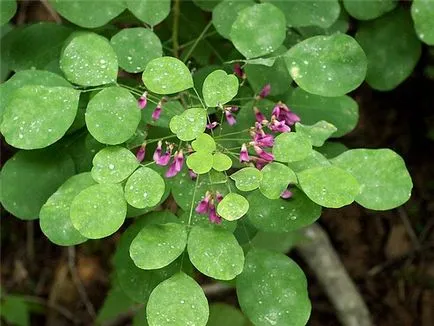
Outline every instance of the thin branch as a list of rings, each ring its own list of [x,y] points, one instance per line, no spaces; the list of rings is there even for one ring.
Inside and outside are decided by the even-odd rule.
[[[412,242],[414,247],[416,250],[420,249],[421,245],[419,239],[416,234],[412,226],[407,213],[405,209],[403,207],[399,207],[397,210],[399,215],[406,230]]]
[[[204,37],[204,36],[208,30],[211,26],[212,25],[212,21],[210,21],[205,27],[201,33],[195,41],[185,56],[183,60],[183,62],[186,62],[195,49],[198,44]]]
[[[82,282],[78,274],[75,261],[76,261],[76,255],[75,248],[74,246],[70,246],[69,248],[68,246],[68,263],[70,272],[74,283],[79,293],[81,299],[84,304],[89,315],[94,319],[95,319],[96,315],[95,309],[91,302],[90,301],[86,291]]]
[[[40,0],[40,1],[44,7],[53,19],[57,24],[61,24],[62,22],[62,20],[58,13],[54,10],[47,0]]]
[[[355,285],[351,279],[333,247],[332,246],[328,237],[324,230],[318,224],[314,224],[300,231],[305,238],[304,241],[298,244],[297,249],[300,254],[313,271],[336,310],[338,318],[343,326],[373,326],[370,314],[367,307]]]
[[[28,223],[27,221],[26,236],[26,246],[27,258],[30,264],[32,264],[34,260],[34,223],[33,221],[29,221]]]
[[[180,7],[180,0],[174,0],[173,9],[173,22],[172,35],[173,55],[175,57],[179,57],[179,42],[178,37],[179,27]]]
[[[233,287],[227,284],[223,283],[211,283],[209,284],[205,284],[201,286],[206,296],[209,297],[220,295],[224,293],[234,289]]]
[[[54,310],[67,319],[71,321],[75,324],[79,322],[77,318],[74,315],[74,314],[64,307],[60,305],[48,302],[42,298],[38,297],[28,296],[21,296],[21,298],[25,301],[30,303],[34,303],[45,306],[50,309]]]

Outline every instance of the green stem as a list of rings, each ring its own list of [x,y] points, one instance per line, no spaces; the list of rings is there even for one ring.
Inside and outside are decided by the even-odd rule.
[[[179,56],[179,42],[178,38],[179,26],[180,6],[180,0],[174,0],[173,9],[173,21],[172,36],[173,52],[173,56],[178,58]]]
[[[205,27],[199,36],[195,41],[192,46],[187,53],[183,60],[183,62],[186,62],[200,41],[202,39],[203,39],[205,34],[211,26],[212,24],[212,20],[210,20],[208,24]]]
[[[190,45],[195,43],[196,41],[197,40],[193,40],[189,41],[179,46],[180,49],[182,49],[189,46]],[[207,39],[206,38],[214,35],[218,32],[215,31],[213,31],[208,33],[203,36],[203,39]]]
[[[226,136],[234,135],[238,134],[243,133],[249,130],[250,129],[243,129],[245,130],[229,133],[219,136],[216,136],[215,139],[220,139],[225,137]]]
[[[221,138],[217,140],[220,141],[250,141],[250,139],[246,139],[234,138]]]

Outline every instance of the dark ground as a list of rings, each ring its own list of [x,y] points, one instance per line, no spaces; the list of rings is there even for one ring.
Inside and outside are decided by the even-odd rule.
[[[392,92],[377,92],[364,85],[353,95],[360,105],[360,121],[355,131],[342,140],[350,148],[363,147],[372,148],[389,147],[402,155],[412,175],[414,186],[412,197],[403,207],[391,211],[377,212],[367,210],[355,204],[338,210],[325,210],[320,222],[328,232],[337,251],[349,273],[358,286],[373,316],[376,326],[434,326],[434,137],[427,136],[434,131],[434,81],[424,77],[423,70],[429,56],[425,52],[420,63],[411,77]],[[41,233],[37,222],[24,222],[8,216],[3,212],[1,222],[2,247],[1,268],[1,288],[9,293],[19,293],[41,298],[45,301],[64,306],[85,324],[89,324],[89,315],[80,300],[74,283],[68,273],[67,250],[50,243]],[[119,235],[115,235],[103,241],[94,241],[77,247],[77,270],[92,303],[97,309],[101,304],[109,285],[110,258]],[[308,274],[313,311],[309,325],[321,326],[338,325],[333,309],[312,274],[299,258],[295,257]],[[47,313],[46,317],[36,314],[32,320],[32,325],[44,325],[47,320],[53,325],[68,325],[54,313]],[[234,293],[229,293],[227,301],[234,301]],[[3,151],[3,160],[9,155]]]

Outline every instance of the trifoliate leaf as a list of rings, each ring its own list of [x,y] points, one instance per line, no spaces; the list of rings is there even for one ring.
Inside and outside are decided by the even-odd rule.
[[[355,199],[359,204],[367,208],[377,210],[388,210],[399,206],[403,204],[409,199],[413,185],[411,178],[401,157],[390,149],[355,149],[346,151],[332,160],[333,164],[345,170],[355,177],[360,185],[360,192]]]
[[[274,143],[273,149],[273,153],[277,161],[285,162],[289,162],[298,161],[303,159],[309,155],[312,150],[312,144],[310,140],[307,136],[293,132],[288,133],[283,133],[277,136]]]
[[[202,91],[205,103],[209,107],[214,107],[225,104],[233,99],[237,95],[239,82],[237,77],[232,74],[228,74],[222,70],[215,70],[208,75],[204,81]]]
[[[191,263],[202,273],[215,279],[224,280],[230,280],[234,278],[242,272],[244,264],[244,252],[232,233],[226,230],[219,228],[207,228],[196,226],[191,229],[189,236],[187,248]]]
[[[137,102],[133,95],[128,90],[118,87],[109,87],[104,89],[97,94],[89,101],[85,117],[87,127],[92,136],[99,142],[112,145],[120,144],[128,140],[135,132],[141,118],[140,110],[137,106]]]
[[[137,208],[143,208],[155,206],[159,203],[165,191],[165,183],[162,177],[155,171],[147,167],[142,167],[137,170],[129,177],[125,186],[125,198],[130,205]]]
[[[79,97],[79,91],[66,87],[25,86],[13,92],[3,115],[3,120],[1,126],[1,131],[5,138],[7,143],[15,147],[25,149],[34,149],[46,147],[52,144],[64,136],[66,132],[73,122],[77,113]]]
[[[145,270],[162,268],[168,265],[181,255],[185,248],[187,243],[187,232],[185,226],[177,223],[168,223],[166,224],[153,224],[145,226],[137,235],[132,242],[130,248],[130,255],[136,266]]]
[[[225,171],[229,170],[232,166],[232,161],[230,157],[222,153],[218,152],[213,155],[213,164],[212,166],[214,170],[219,171]]]
[[[327,166],[331,165],[331,164],[324,155],[314,150],[312,150],[310,154],[303,159],[301,160],[288,163],[288,166],[297,174],[302,171],[316,167]]]
[[[69,81],[73,83],[85,86],[96,86],[115,82],[117,78],[118,68],[118,63],[116,54],[112,47],[107,39],[97,34],[89,32],[77,32],[71,36],[70,40],[65,45],[60,60],[60,67]]]
[[[203,174],[208,172],[212,169],[213,161],[213,155],[209,153],[205,152],[196,152],[192,154],[190,154],[187,158],[186,163],[189,168],[194,172],[198,174]]]
[[[151,0],[126,0],[126,2],[128,9],[135,16],[142,21],[152,26],[156,25],[165,19],[169,15],[170,11],[170,0],[157,0],[159,1]]]
[[[74,199],[71,204],[70,215],[73,226],[84,236],[90,239],[96,239],[103,238],[112,234],[118,230],[125,220],[127,207],[123,194],[122,187],[117,184],[98,184],[87,188],[80,192]]]
[[[207,120],[207,114],[205,109],[199,108],[186,109],[182,114],[174,116],[171,120],[169,126],[171,131],[176,134],[179,139],[185,141],[189,141],[193,140],[205,131]]]
[[[261,183],[263,175],[261,171],[253,167],[247,167],[241,169],[234,173],[230,176],[235,182],[237,188],[242,191],[251,191],[257,189]]]
[[[265,196],[270,199],[276,199],[280,198],[280,196],[287,188],[290,183],[297,183],[297,178],[294,172],[287,166],[277,162],[273,162],[268,164],[261,170],[262,174],[262,179],[259,186],[261,193]]]
[[[99,183],[119,183],[126,179],[139,165],[139,163],[133,153],[124,147],[117,146],[105,147],[97,153],[93,159],[92,178]]]
[[[185,64],[177,58],[167,56],[165,57],[159,58],[152,60],[148,63],[144,72],[143,73],[142,78],[145,85],[150,91],[159,94],[168,94],[177,93],[193,87],[193,80],[189,70]]]
[[[236,19],[241,11],[246,8],[255,4],[253,0],[224,0],[217,5],[212,11],[212,21],[214,26],[218,33],[227,39],[230,39],[231,28]]]
[[[337,129],[334,125],[322,120],[312,125],[305,125],[298,122],[296,124],[296,129],[297,133],[307,136],[310,140],[313,146],[321,147],[324,143]]]
[[[192,142],[192,147],[195,151],[200,152],[213,153],[216,149],[216,145],[214,140],[213,137],[208,134],[204,133],[199,135],[198,135],[196,139]]]
[[[236,220],[240,218],[246,214],[249,208],[249,203],[246,198],[238,194],[234,193],[230,193],[224,197],[222,201],[218,204],[217,209],[217,213],[223,218],[230,221]]]

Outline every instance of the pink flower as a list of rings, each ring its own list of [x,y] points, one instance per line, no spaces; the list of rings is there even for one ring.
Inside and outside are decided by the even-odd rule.
[[[157,165],[164,166],[165,166],[169,163],[171,155],[172,149],[172,148],[170,145],[164,154],[162,156],[162,141],[159,141],[156,149],[153,155],[153,159]]]
[[[225,113],[226,119],[229,125],[231,125],[231,126],[235,124],[236,123],[236,119],[235,118],[229,110],[225,110]]]
[[[240,162],[249,162],[250,160],[247,149],[246,144],[243,143],[241,147],[240,154]]]
[[[263,159],[255,157],[256,158],[253,158],[255,166],[258,170],[262,170],[263,167],[269,163],[269,162]]]
[[[265,119],[266,121],[266,118],[262,113],[257,107],[255,107],[253,108],[255,115],[256,120],[258,123],[262,123]]]
[[[269,95],[271,91],[271,86],[270,84],[266,84],[262,89],[257,97],[260,99],[263,99]]]
[[[152,119],[155,121],[159,119],[161,114],[162,109],[161,107],[157,105],[157,106],[153,112],[152,115]]]
[[[218,124],[219,123],[215,121],[206,125],[206,128],[211,130],[215,128]]]
[[[246,74],[245,73],[241,67],[239,63],[235,63],[237,64],[234,64],[233,70],[234,74],[240,78],[244,79],[246,78]]]
[[[218,204],[223,198],[223,195],[221,193],[217,192],[216,193],[216,200]]]
[[[138,105],[140,109],[144,109],[147,105],[147,92],[146,90],[138,100]]]
[[[201,214],[205,214],[209,211],[210,205],[211,194],[208,191],[205,195],[205,197],[200,201],[195,210],[197,213]]]
[[[285,122],[288,126],[292,126],[293,125],[301,120],[300,117],[290,110],[287,105],[279,101],[274,107],[272,113],[279,121],[285,121]]]
[[[145,152],[146,144],[145,142],[144,145],[143,143],[139,149],[136,154],[136,159],[137,157],[138,162],[142,162],[144,159],[146,151]]]
[[[172,177],[178,174],[181,170],[183,166],[184,162],[184,157],[183,152],[181,149],[178,153],[178,151],[175,152],[174,159],[166,172],[165,176],[169,178],[170,177]]]
[[[265,151],[260,147],[256,145],[253,146],[255,151],[259,156],[261,158],[266,161],[273,161],[274,159],[274,158],[273,154],[269,153]]]
[[[197,178],[197,174],[190,169],[188,169],[188,172],[191,179],[194,180]]]
[[[254,134],[253,140],[255,144],[261,147],[272,147],[274,144],[274,138],[272,135],[268,134],[267,134],[261,130],[262,131]]]
[[[290,190],[286,189],[287,190],[284,190],[280,196],[281,198],[286,199],[291,198],[293,194]]]
[[[210,204],[209,211],[209,219],[211,223],[220,224],[222,220],[220,216],[216,213],[216,209],[214,205],[215,204]]]
[[[282,132],[282,133],[291,131],[291,129],[286,123],[283,119],[282,121],[277,120],[275,116],[273,115],[271,119],[271,121],[269,125],[270,130],[277,132]]]

